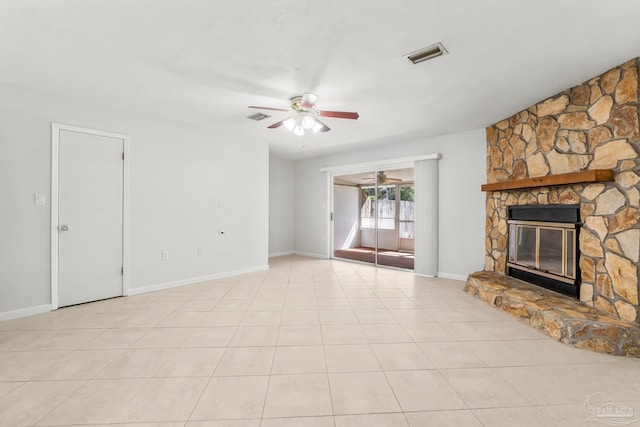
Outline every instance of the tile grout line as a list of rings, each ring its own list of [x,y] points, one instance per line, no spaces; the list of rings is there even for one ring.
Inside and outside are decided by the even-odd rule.
[[[403,278],[396,279],[390,276],[386,277],[380,276],[375,277],[370,275],[368,271],[355,269],[351,269],[348,271],[359,271],[355,274],[360,278],[360,282],[352,282],[348,280],[345,282],[340,281],[340,277],[349,277],[347,271],[344,274],[338,275],[334,267],[327,269],[323,269],[320,263],[317,264],[311,263],[313,271],[313,278],[314,298],[316,306],[314,311],[317,313],[318,317],[320,333],[320,340],[321,346],[324,356],[324,361],[329,389],[329,398],[331,402],[331,411],[333,412],[333,401],[331,391],[331,384],[329,380],[329,376],[326,352],[326,346],[329,346],[325,342],[324,336],[322,333],[323,324],[319,320],[320,309],[318,303],[319,292],[329,300],[341,299],[345,299],[350,307],[349,311],[354,313],[356,324],[363,333],[366,340],[364,344],[371,351],[372,351],[379,365],[380,361],[380,358],[373,348],[374,345],[394,345],[395,343],[388,343],[384,342],[378,343],[373,343],[371,338],[364,333],[363,325],[370,326],[371,331],[375,330],[377,325],[387,325],[385,324],[400,326],[400,329],[406,333],[409,324],[398,321],[398,317],[392,313],[392,310],[382,301],[385,300],[391,306],[404,304],[392,300],[393,297],[384,297],[385,294],[392,294],[392,292],[387,292],[387,289],[398,289],[405,295],[410,292],[406,290],[411,288]],[[131,329],[130,327],[121,327],[123,322],[140,312],[141,308],[132,308],[129,311],[129,305],[126,306],[128,310],[113,310],[113,305],[106,306],[100,305],[98,310],[94,312],[84,311],[79,311],[75,313],[75,316],[67,317],[61,317],[51,316],[47,318],[50,323],[59,326],[66,326],[62,328],[57,327],[54,329],[45,329],[47,320],[43,317],[30,322],[29,323],[34,330],[19,329],[22,324],[18,323],[12,324],[12,327],[17,329],[15,331],[11,330],[7,331],[3,330],[2,332],[4,336],[8,336],[3,332],[15,332],[18,334],[24,331],[36,333],[28,335],[28,337],[36,337],[32,342],[21,340],[25,344],[20,344],[13,350],[8,350],[0,351],[0,357],[2,354],[11,355],[12,359],[16,359],[20,357],[19,352],[32,353],[35,355],[43,355],[56,353],[74,355],[78,355],[86,351],[99,351],[99,349],[78,348],[86,344],[87,343],[75,345],[75,339],[71,336],[75,336],[79,337],[78,342],[82,341],[83,331],[93,331],[102,329],[99,335],[91,339],[90,342],[110,331],[116,331],[120,330],[125,331]],[[477,355],[485,353],[477,353],[468,348],[474,343],[484,342],[487,343],[487,348],[491,348],[491,343],[502,343],[521,342],[525,343],[532,342],[531,346],[535,347],[535,341],[543,341],[541,337],[533,338],[523,337],[525,338],[508,338],[517,336],[518,329],[509,328],[515,323],[496,320],[492,320],[490,316],[488,317],[481,312],[475,313],[475,311],[471,317],[472,319],[479,318],[484,319],[484,321],[470,320],[462,320],[455,322],[445,322],[440,319],[425,323],[432,323],[435,325],[452,325],[464,323],[469,324],[475,324],[477,323],[486,325],[488,338],[480,339],[467,339],[461,340],[452,336],[452,340],[447,340],[443,341],[440,339],[433,341],[418,341],[408,334],[411,341],[406,341],[418,346],[420,353],[424,355],[426,359],[432,362],[428,355],[421,346],[423,344],[443,342],[447,343],[449,342],[464,346],[472,354],[479,358],[484,365],[481,367],[466,367],[462,366],[458,367],[454,366],[449,368],[440,367],[432,363],[439,375],[443,377],[447,383],[454,391],[464,404],[467,409],[461,409],[458,411],[467,411],[471,412],[476,420],[482,424],[478,415],[479,411],[482,409],[503,409],[509,407],[479,408],[470,408],[468,404],[460,396],[456,390],[447,379],[444,373],[448,373],[454,370],[475,369],[490,369],[486,372],[492,372],[498,375],[499,378],[513,389],[516,388],[510,384],[514,381],[507,381],[507,377],[502,376],[509,372],[504,369],[515,368],[536,368],[545,369],[546,366],[555,367],[560,373],[565,365],[578,366],[575,364],[586,366],[601,366],[605,367],[608,365],[614,368],[619,369],[624,372],[622,369],[627,367],[637,366],[635,365],[629,365],[615,364],[616,360],[605,360],[589,359],[582,357],[575,361],[567,363],[544,359],[548,361],[548,363],[543,363],[537,360],[540,358],[535,357],[530,360],[526,358],[520,358],[525,361],[516,365],[508,364],[494,364],[490,366],[483,360],[494,360],[494,357],[485,357],[481,358]],[[196,330],[200,327],[202,327],[203,320],[195,327],[184,326],[180,327],[174,327],[177,329],[190,329],[185,338],[177,345],[173,345],[169,347],[172,351],[167,352],[167,348],[163,348],[153,347],[153,345],[163,345],[160,341],[152,343],[150,347],[131,348],[139,341],[136,341],[129,345],[120,348],[108,349],[118,352],[114,358],[114,360],[119,357],[124,351],[143,350],[147,350],[152,349],[167,353],[166,359],[156,368],[150,377],[142,378],[145,381],[138,381],[141,385],[139,390],[131,398],[127,405],[123,405],[123,411],[130,407],[132,403],[145,387],[153,380],[157,378],[166,378],[164,377],[156,377],[160,369],[167,365],[169,359],[176,356],[177,352],[184,348],[185,342],[194,336]],[[260,285],[256,285],[256,279],[259,277],[252,277],[245,280],[235,280],[232,284],[222,283],[220,284],[224,286],[224,291],[223,295],[229,295],[234,289],[238,290],[232,295],[243,297],[238,299],[237,298],[227,300],[233,302],[237,301],[237,304],[243,304],[243,301],[251,290],[257,289],[249,300],[249,307],[245,308],[242,312],[243,313],[240,322],[247,316],[252,304],[258,299],[260,289],[281,289],[278,286],[279,280],[273,280],[268,283],[274,283],[274,287],[265,287],[268,275],[262,275]],[[363,324],[360,319],[356,314],[356,310],[352,304],[352,301],[361,299],[363,298],[349,298],[344,292],[346,288],[351,290],[355,296],[364,296],[366,293],[359,291],[365,289],[373,293],[371,300],[375,298],[377,302],[382,304],[384,308],[379,308],[367,307],[367,303],[363,303],[364,308],[359,311],[374,310],[384,310],[384,312],[389,314],[396,321],[393,323],[372,323]],[[32,371],[36,373],[30,377],[27,381],[6,381],[9,382],[22,383],[15,389],[11,390],[11,392],[2,397],[10,396],[22,389],[28,383],[48,382],[52,383],[59,382],[73,382],[78,381],[78,387],[70,391],[68,396],[61,401],[61,403],[56,406],[44,415],[38,422],[40,422],[62,405],[63,405],[75,396],[80,389],[95,381],[99,381],[103,380],[95,377],[104,369],[112,364],[113,360],[109,360],[105,366],[99,367],[97,368],[95,373],[91,374],[89,380],[82,379],[78,380],[68,379],[48,380],[44,379],[40,381],[33,380],[41,374],[39,374],[33,369],[38,367],[36,363],[32,369],[31,365],[27,368],[27,372]],[[185,306],[188,302],[193,300],[198,297],[199,293],[202,291],[203,293],[207,292],[209,288],[201,287],[197,289],[191,289],[187,292],[183,292],[175,297],[182,298],[191,294],[190,299],[184,300],[176,300],[182,302],[172,310],[174,311],[163,311],[162,313],[164,317],[154,325],[149,327],[143,327],[148,330],[140,337],[137,339],[140,340],[151,331],[161,332],[166,328],[175,328],[169,325],[165,326],[160,326],[161,323],[174,314],[181,313],[180,308]],[[301,298],[308,298],[309,296],[305,292],[309,290],[310,284],[305,274],[306,262],[303,268],[298,267],[297,270],[301,282],[297,285],[293,285],[289,282],[294,278],[293,274],[294,268],[292,268],[293,262],[290,262],[285,265],[287,265],[288,277],[292,279],[287,279],[286,289],[293,291],[293,301],[296,297]],[[229,349],[231,342],[236,335],[240,327],[239,323],[234,326],[233,332],[226,345],[219,347],[212,347],[214,348],[220,348],[224,350],[218,362],[211,372],[208,379],[207,383],[204,387],[192,409],[191,412],[186,421],[179,421],[182,425],[186,424],[193,414],[197,406],[202,403],[201,401],[205,392],[211,381],[215,377],[215,373],[219,368],[220,362]],[[294,344],[283,346],[279,346],[278,341],[280,334],[285,312],[284,301],[283,305],[280,309],[280,322],[278,325],[278,331],[276,335],[276,343],[274,347],[274,351],[271,363],[271,367],[265,395],[265,401],[263,404],[262,413],[263,415],[266,408],[266,399],[270,385],[270,381],[271,377],[276,376],[273,372],[277,350],[280,348],[285,348],[298,345]],[[46,341],[52,337],[59,336],[59,335],[67,338],[72,342],[66,347],[74,347],[69,350],[67,349],[47,349],[46,346],[47,345]],[[162,293],[161,297],[156,296],[157,299],[150,300],[144,305],[141,307],[147,307],[157,302],[163,307],[170,307],[175,301],[169,298],[173,297],[171,293]],[[86,319],[91,326],[110,323],[106,328],[98,328],[94,327],[88,328],[69,328],[74,318],[81,319]],[[390,387],[396,401],[400,407],[398,399],[395,392],[392,387],[387,374],[397,371],[402,372],[406,372],[417,371],[417,369],[401,369],[401,366],[393,366],[398,369],[392,370],[385,370],[381,368],[381,371],[385,376],[388,387]],[[568,404],[557,404],[553,405],[537,404],[532,403],[526,396],[524,402],[530,402],[523,406],[519,406],[516,408],[530,408],[549,407],[554,406],[561,407]],[[450,295],[447,293],[441,298],[447,298],[451,299],[450,304],[452,304],[451,308],[463,312],[465,307],[457,307],[457,305],[462,305],[464,301],[457,302],[458,300],[454,298],[454,295]],[[207,313],[213,312],[214,307],[219,307],[224,297],[220,297]],[[345,340],[343,343],[335,344],[336,347],[354,345],[354,343],[349,340]],[[404,415],[404,419],[408,422],[407,414],[411,412],[431,412],[429,411],[402,411]],[[341,290],[343,294],[342,298],[332,292],[334,288]],[[427,299],[427,293],[420,291],[418,296],[426,301]],[[126,378],[105,378],[105,380],[135,379],[133,378]],[[52,367],[58,366],[64,363],[61,361],[53,363]],[[400,313],[396,314],[405,318],[411,315]],[[333,421],[334,427],[337,423],[336,419],[336,415],[333,414]],[[429,311],[420,306],[417,308],[423,312]],[[415,284],[413,289],[421,289],[419,284]],[[463,330],[467,336],[462,338],[474,338]],[[329,290],[325,292],[322,287],[326,285]],[[580,372],[586,372],[588,368],[579,369]],[[91,368],[99,364],[91,362]],[[461,392],[467,392],[467,388],[461,388]],[[315,344],[302,344],[299,346],[309,346]],[[407,309],[409,308],[401,308],[399,309],[393,309],[398,311]],[[385,338],[394,339],[393,334]],[[307,318],[303,317],[302,323],[306,322]],[[313,416],[301,415],[301,417],[317,417]],[[299,307],[290,307],[291,310],[295,310]],[[41,340],[36,342],[38,336],[41,336]],[[380,295],[376,294],[376,289],[380,291]],[[192,347],[195,348],[211,348],[211,347]],[[90,319],[94,314],[96,315],[95,319]],[[236,348],[242,348],[247,346],[237,346]],[[52,386],[54,390],[60,386]],[[204,383],[204,378],[206,375],[202,378],[201,383]],[[261,424],[264,417],[262,415],[260,422]],[[529,345],[524,345],[524,348],[529,348]],[[240,375],[236,377],[244,377],[247,375]],[[366,371],[376,373],[380,371]],[[355,286],[348,286],[349,283],[351,283]],[[426,322],[422,322],[422,326],[429,326],[423,324]],[[114,319],[113,322],[109,322],[110,319]],[[284,417],[287,418],[298,418],[296,417]],[[417,299],[406,296],[410,299]],[[42,331],[42,335],[37,333]],[[367,280],[362,279],[366,276]],[[285,302],[287,297],[285,293]],[[260,348],[265,346],[256,346]],[[67,376],[63,376],[62,378],[67,378]],[[170,303],[165,305],[164,302]],[[353,414],[356,415],[364,415],[362,414]],[[213,291],[209,291],[209,293],[213,293]],[[193,316],[190,318],[194,318],[197,316]],[[232,332],[230,328],[228,332]],[[48,334],[44,332],[48,330]],[[117,419],[117,415],[113,420]],[[348,287],[345,288],[345,283]],[[122,414],[119,412],[118,416]],[[214,285],[218,285],[215,282]],[[437,296],[438,299],[441,296]],[[123,319],[122,316],[126,316]],[[177,317],[176,320],[180,320]],[[40,324],[40,327],[36,326]],[[45,346],[41,348],[37,347]],[[579,353],[577,356],[581,356]],[[517,389],[515,390],[519,393]]]
[[[276,340],[274,344],[274,351],[272,356],[271,365],[268,376],[267,385],[265,392],[260,419],[260,425],[262,425],[265,410],[270,387],[272,373],[278,346],[277,346],[279,338],[280,333],[280,329],[284,308],[284,303],[283,305],[283,310],[280,311],[280,321],[278,325],[278,332],[276,335]],[[289,278],[287,281],[287,290],[288,288]],[[260,287],[262,287],[263,280]]]
[[[223,353],[217,363],[210,376],[201,393],[185,421],[184,425],[186,426],[189,421],[191,421],[193,414],[200,403],[201,400],[215,375],[215,371],[216,372],[230,345],[232,340],[236,333],[239,326],[237,326],[227,345],[224,349]],[[211,311],[213,311],[215,308],[229,291],[230,291],[231,287],[223,294],[223,297],[213,306]]]
[[[330,380],[329,375],[328,365],[326,355],[326,350],[325,346],[324,337],[321,325],[319,325],[321,342],[322,344],[322,350],[325,369],[325,373],[329,395],[329,401],[331,409],[332,419],[334,427],[336,427],[336,423],[335,416],[336,416],[333,403],[333,399]],[[320,318],[319,307],[317,311],[318,313],[318,320],[321,324]],[[317,298],[317,292],[316,295],[316,300]]]
[[[397,405],[400,410],[403,414],[404,420],[408,422],[405,415],[404,416],[404,411],[396,394],[384,370],[377,354],[374,349],[370,339],[365,332],[365,337],[367,338],[369,350],[371,351],[379,366],[381,371],[380,371],[384,377],[386,383],[393,395]],[[356,313],[356,320],[362,329],[362,325],[360,319]],[[376,299],[380,302],[377,298]]]

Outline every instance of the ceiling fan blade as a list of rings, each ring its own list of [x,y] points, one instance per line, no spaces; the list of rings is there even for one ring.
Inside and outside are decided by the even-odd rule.
[[[323,117],[338,118],[351,119],[355,120],[359,118],[359,114],[356,112],[350,112],[330,111],[326,111],[320,110],[322,111],[318,111],[319,115]]]
[[[327,132],[331,130],[326,124],[321,121],[316,117],[315,119],[317,123],[318,123],[323,126],[319,129],[319,132]]]
[[[248,106],[248,108],[257,109],[267,110],[280,111],[288,112],[292,110],[288,109],[284,109],[268,107],[254,106]]]
[[[315,105],[318,99],[318,96],[314,94],[310,93],[304,93],[301,100],[300,105],[303,109],[308,110],[312,110]]]
[[[273,124],[267,127],[270,129],[275,129],[283,125],[283,123],[289,118],[282,120]]]

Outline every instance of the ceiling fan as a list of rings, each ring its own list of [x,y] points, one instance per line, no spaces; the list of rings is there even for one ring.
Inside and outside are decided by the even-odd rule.
[[[385,173],[383,171],[379,171],[377,174],[376,180],[371,180],[368,184],[373,184],[374,182],[375,181],[377,185],[388,185],[403,182],[403,180],[399,178],[393,178],[387,177]]]
[[[267,127],[270,129],[274,129],[283,125],[289,130],[297,135],[303,135],[309,131],[314,133],[321,132],[327,132],[331,129],[319,119],[319,117],[338,118],[357,120],[360,115],[356,112],[347,112],[320,110],[316,109],[317,95],[310,93],[303,93],[303,95],[296,96],[291,98],[291,109],[285,109],[269,107],[249,106],[248,108],[277,111],[292,113],[286,118]]]

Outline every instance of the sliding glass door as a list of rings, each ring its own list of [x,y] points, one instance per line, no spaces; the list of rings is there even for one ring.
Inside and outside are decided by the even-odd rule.
[[[408,195],[412,195],[413,183],[413,168],[383,171],[377,171],[377,210],[378,218],[376,231],[377,235],[377,265],[408,269],[414,269],[413,242],[413,198]]]
[[[386,266],[409,269],[413,269],[413,243],[414,239],[413,216],[413,168],[388,171],[375,171],[357,174],[335,176],[333,186],[333,203],[334,257],[366,262]]]
[[[374,182],[375,176],[373,172],[350,175],[335,176],[333,184],[333,257],[375,264],[375,220],[375,202],[372,206],[369,195],[375,200],[375,184],[372,188],[370,184]]]
[[[414,184],[401,184],[399,187],[399,226],[399,249],[401,250],[413,252],[415,247],[414,243],[415,235],[415,201],[414,197],[415,193]]]

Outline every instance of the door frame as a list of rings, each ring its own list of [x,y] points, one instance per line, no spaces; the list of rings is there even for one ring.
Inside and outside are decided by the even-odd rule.
[[[128,296],[129,273],[128,262],[129,255],[128,251],[129,245],[129,136],[120,134],[58,123],[53,122],[51,128],[51,234],[51,310],[58,310],[59,274],[59,233],[57,228],[59,219],[59,161],[60,131],[69,131],[123,140],[124,157],[123,162],[123,200],[122,225],[123,229],[122,242],[122,264],[123,268],[122,283],[122,296]]]

